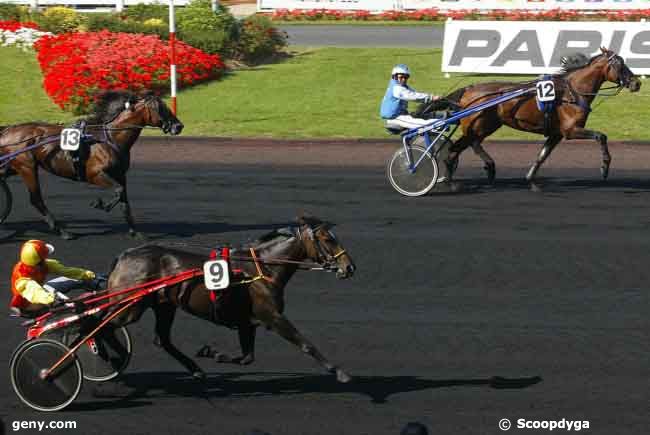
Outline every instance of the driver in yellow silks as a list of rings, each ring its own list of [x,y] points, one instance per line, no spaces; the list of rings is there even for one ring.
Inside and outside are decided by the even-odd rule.
[[[22,245],[20,253],[20,261],[14,266],[11,279],[11,288],[13,295],[10,305],[13,310],[19,310],[20,315],[33,316],[45,311],[58,298],[55,292],[44,288],[45,280],[48,274],[54,274],[75,280],[91,280],[95,278],[95,272],[80,268],[67,267],[57,260],[48,258],[54,251],[54,246],[39,240],[29,240]]]

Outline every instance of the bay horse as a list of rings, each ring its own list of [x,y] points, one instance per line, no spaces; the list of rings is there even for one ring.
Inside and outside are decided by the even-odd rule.
[[[569,60],[560,73],[552,76],[556,91],[555,107],[546,125],[544,115],[538,108],[534,93],[527,94],[461,119],[462,136],[441,153],[441,159],[451,174],[453,163],[466,148],[472,147],[474,151],[484,162],[489,182],[493,183],[496,173],[495,162],[482,146],[483,140],[504,125],[523,131],[544,134],[548,136],[534,163],[525,177],[533,190],[541,190],[535,182],[535,177],[540,167],[562,139],[593,139],[601,145],[602,159],[601,173],[603,178],[607,180],[611,159],[607,143],[607,136],[602,132],[584,128],[591,110],[591,104],[597,95],[603,83],[607,81],[615,83],[619,91],[624,87],[633,92],[639,91],[642,83],[630,70],[621,56],[601,46],[601,52],[590,59],[583,55],[586,61],[573,66]],[[471,107],[515,90],[535,86],[536,81],[518,83],[514,82],[492,82],[475,84],[455,91],[444,98],[464,109]]]
[[[85,121],[85,133],[90,134],[94,141],[87,151],[85,161],[77,170],[69,152],[62,150],[59,145],[59,136],[65,126],[40,122],[31,122],[0,128],[0,156],[21,150],[40,142],[44,145],[19,154],[11,161],[2,177],[18,175],[22,178],[30,194],[30,202],[40,213],[51,230],[56,232],[66,239],[74,238],[56,220],[46,206],[42,197],[39,179],[39,168],[60,177],[87,182],[105,188],[115,188],[114,197],[105,204],[100,198],[91,205],[108,213],[120,202],[131,236],[141,236],[136,231],[127,195],[126,174],[130,165],[130,151],[145,126],[160,128],[163,132],[178,135],[183,130],[183,125],[159,97],[150,92],[136,94],[126,91],[108,91],[99,95],[94,111]],[[80,179],[79,172],[85,175]]]
[[[202,379],[206,376],[197,364],[172,344],[170,331],[178,308],[200,318],[238,330],[242,356],[235,358],[222,358],[221,362],[229,362],[245,365],[254,362],[255,330],[259,323],[274,331],[320,363],[330,373],[335,374],[338,382],[347,382],[351,379],[348,374],[328,361],[312,343],[299,332],[283,313],[285,308],[284,295],[285,286],[299,267],[313,265],[336,272],[337,278],[344,279],[352,276],[356,268],[354,262],[331,230],[331,225],[314,217],[301,216],[297,221],[297,225],[270,232],[248,246],[231,250],[231,268],[242,270],[247,279],[219,293],[217,302],[213,302],[202,278],[187,281],[147,296],[112,319],[113,325],[124,325],[138,321],[149,307],[154,311],[156,340],[161,347],[180,363],[197,379]],[[118,256],[109,277],[108,289],[123,288],[195,268],[202,268],[208,256],[155,245],[145,245],[127,250]]]

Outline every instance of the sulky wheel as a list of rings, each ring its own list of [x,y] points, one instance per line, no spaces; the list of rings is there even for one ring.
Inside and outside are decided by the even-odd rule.
[[[103,382],[111,380],[118,376],[128,366],[132,352],[132,340],[126,327],[121,327],[115,328],[109,324],[105,326],[92,338],[83,343],[78,349],[76,353],[77,357],[81,362],[84,379],[97,382]],[[71,347],[76,344],[82,337],[78,334],[72,334],[63,336],[63,340],[66,345]]]
[[[12,197],[11,192],[8,187],[4,179],[0,178],[0,224],[2,224],[8,216],[11,210],[12,206]]]
[[[40,338],[23,342],[16,350],[11,358],[10,367],[11,382],[14,390],[22,402],[36,410],[43,411],[56,411],[64,408],[74,401],[80,391],[82,383],[82,371],[79,362],[75,356],[70,356],[45,379],[41,376],[43,372],[51,367],[65,355],[69,350],[66,346],[55,340]]]
[[[407,196],[419,196],[424,195],[430,191],[436,184],[438,177],[438,165],[436,159],[420,145],[412,145],[410,148],[411,161],[413,165],[419,161],[418,166],[412,169],[407,155],[407,151],[403,148],[398,149],[387,163],[386,171],[390,184],[401,194]]]

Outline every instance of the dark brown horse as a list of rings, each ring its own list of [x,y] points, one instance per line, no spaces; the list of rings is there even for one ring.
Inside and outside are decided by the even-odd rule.
[[[130,235],[137,235],[127,195],[126,182],[126,174],[130,165],[130,151],[145,126],[161,128],[164,132],[174,135],[180,134],[183,126],[161,99],[152,93],[138,95],[128,92],[109,91],[99,96],[95,112],[86,121],[85,132],[91,135],[95,142],[91,145],[83,164],[76,168],[70,153],[61,149],[59,145],[59,136],[64,126],[37,122],[27,123],[5,127],[0,130],[0,156],[17,151],[38,143],[44,143],[44,145],[18,155],[12,161],[2,176],[20,175],[26,185],[30,195],[31,204],[37,209],[51,229],[65,238],[73,238],[71,234],[63,229],[47,208],[42,198],[39,180],[39,168],[58,176],[70,179],[79,179],[98,186],[115,189],[114,197],[106,204],[100,199],[94,202],[92,206],[109,212],[120,202],[123,207],[123,213],[128,225]]]
[[[504,125],[520,130],[542,134],[548,136],[535,162],[527,174],[526,178],[534,190],[539,189],[534,180],[538,170],[558,143],[563,139],[594,139],[600,144],[602,152],[602,161],[601,172],[604,179],[608,176],[611,159],[607,144],[607,136],[601,132],[584,128],[591,110],[590,104],[598,94],[602,84],[607,81],[616,83],[619,90],[624,87],[635,93],[640,89],[641,83],[625,64],[623,59],[612,51],[601,47],[601,53],[576,66],[566,65],[562,73],[552,76],[556,91],[555,108],[550,114],[546,128],[544,114],[538,109],[534,92],[508,101],[462,119],[460,122],[463,134],[450,148],[448,154],[441,157],[449,169],[461,152],[471,146],[484,162],[489,181],[493,182],[496,173],[494,161],[481,146],[483,140]],[[447,99],[457,104],[463,109],[488,101],[502,95],[507,92],[526,87],[534,87],[535,82],[518,83],[512,82],[493,82],[477,84],[460,89],[449,95]]]
[[[330,225],[313,217],[300,217],[297,226],[272,231],[249,246],[231,251],[232,269],[242,269],[245,276],[241,284],[235,284],[220,293],[217,302],[213,303],[205,286],[203,278],[176,285],[146,297],[113,320],[118,326],[138,321],[146,309],[152,308],[155,314],[155,331],[160,345],[196,378],[203,378],[204,374],[198,365],[174,346],[171,341],[170,333],[176,310],[180,308],[193,315],[218,324],[223,324],[238,330],[242,357],[221,359],[239,364],[249,364],[254,361],[255,327],[260,323],[274,331],[322,364],[328,372],[336,374],[338,382],[347,382],[351,379],[345,372],[328,361],[310,341],[306,339],[284,315],[284,290],[287,283],[299,267],[312,265],[335,271],[338,278],[343,279],[354,275],[355,264],[330,229]],[[108,281],[108,288],[122,288],[195,268],[202,268],[208,256],[154,245],[146,245],[125,251],[117,259]]]

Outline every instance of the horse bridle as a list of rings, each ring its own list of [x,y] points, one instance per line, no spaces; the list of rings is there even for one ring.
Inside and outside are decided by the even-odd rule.
[[[316,262],[325,270],[333,270],[338,268],[337,263],[337,259],[346,253],[345,249],[341,248],[339,252],[335,253],[331,253],[322,246],[322,244],[316,235],[317,232],[322,229],[327,230],[328,225],[324,223],[316,227],[312,227],[308,225],[297,228],[296,235],[299,239],[303,240],[304,237],[311,242],[317,255]],[[330,235],[335,239],[331,232],[328,231]],[[302,234],[306,231],[306,236]]]

